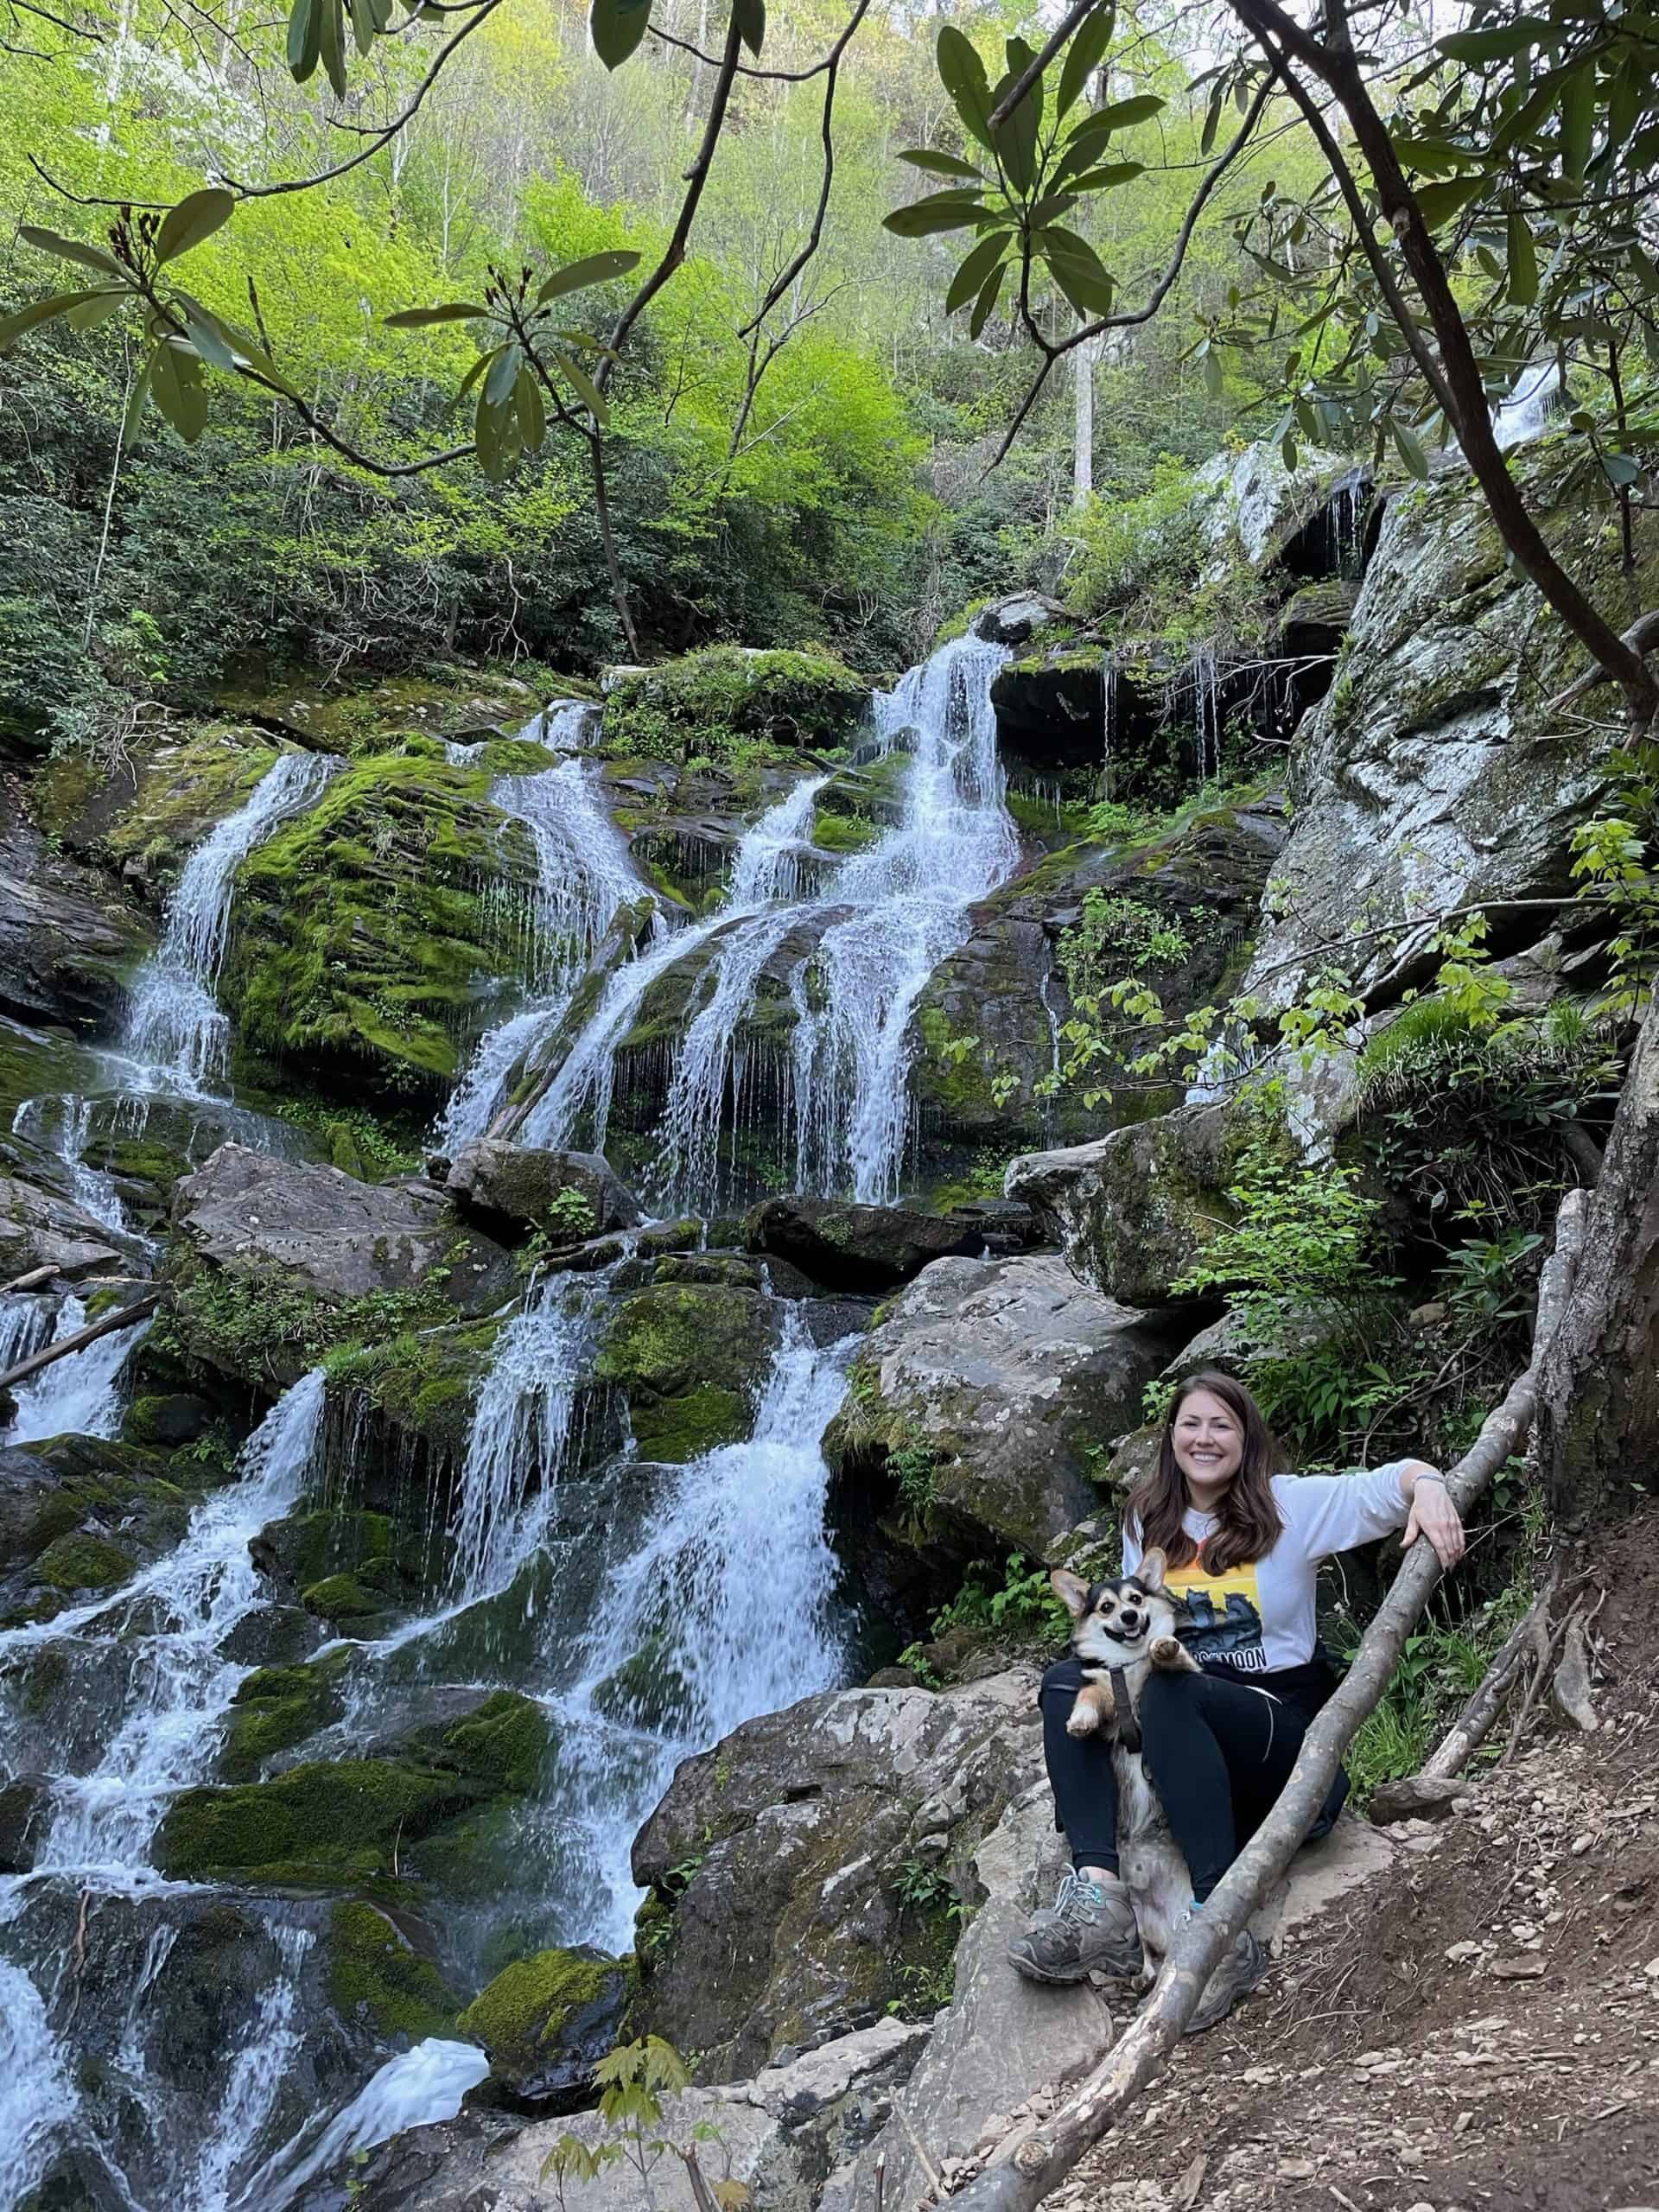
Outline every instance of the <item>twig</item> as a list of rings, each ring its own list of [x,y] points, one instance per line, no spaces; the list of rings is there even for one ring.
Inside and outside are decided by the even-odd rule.
[[[1420,1770],[1425,1777],[1451,1779],[1460,1774],[1491,1729],[1520,1667],[1538,1621],[1547,1620],[1562,1578],[1560,1560],[1554,1563],[1531,1607],[1501,1646],[1483,1680],[1441,1742]]]
[[[993,130],[1002,125],[1019,107],[1051,61],[1102,0],[1077,0],[990,116],[989,124]]]

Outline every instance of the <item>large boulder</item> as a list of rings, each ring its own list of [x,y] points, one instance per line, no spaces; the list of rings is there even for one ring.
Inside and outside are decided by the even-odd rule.
[[[1181,1328],[1117,1302],[1075,1274],[1058,1255],[1037,1252],[988,1263],[952,1258],[933,1263],[894,1303],[859,1353],[848,1399],[824,1442],[845,1494],[875,1483],[893,1495],[900,1522],[924,1540],[1042,1553],[1057,1535],[1086,1516],[1097,1501],[1093,1478],[1112,1439],[1138,1420],[1142,1392],[1180,1338]]]
[[[743,1224],[744,1242],[748,1250],[788,1262],[830,1289],[880,1293],[911,1281],[931,1262],[943,1256],[975,1255],[983,1248],[986,1230],[978,1220],[899,1205],[865,1205],[797,1194],[765,1200],[751,1210]]]
[[[594,1368],[596,1379],[618,1389],[626,1402],[635,1442],[645,1459],[682,1464],[715,1446],[738,1441],[752,1433],[758,1395],[779,1340],[781,1321],[777,1304],[763,1292],[715,1284],[671,1281],[646,1287],[620,1298],[608,1317]]]
[[[594,2067],[614,2044],[630,1991],[631,1977],[620,1962],[594,1951],[573,1951],[554,1948],[512,1962],[495,1977],[458,2018],[458,2032],[481,2044],[489,2056],[492,2078],[514,2102],[560,2111],[574,2109],[591,2088]]]
[[[0,823],[0,1010],[24,1021],[85,1028],[109,1027],[124,1001],[124,981],[145,949],[147,932],[137,915],[113,899],[94,873],[61,852],[54,854],[30,824],[17,816]]]
[[[133,1247],[130,1240],[115,1236],[105,1224],[71,1201],[17,1179],[0,1173],[0,1283],[48,1265],[70,1281],[98,1269],[130,1264]]]
[[[543,1230],[556,1243],[575,1242],[591,1235],[631,1229],[641,1221],[640,1206],[601,1154],[527,1147],[492,1139],[467,1146],[449,1165],[444,1185],[462,1210],[493,1235],[511,1242],[531,1230]]]
[[[700,754],[719,761],[741,743],[759,739],[785,746],[819,750],[842,742],[869,704],[869,684],[833,656],[818,651],[767,651],[725,645],[704,648],[652,668],[618,671],[607,688],[603,738],[607,752],[677,760]]]
[[[948,1985],[968,1855],[1040,1768],[1035,1674],[1021,1669],[945,1694],[876,1688],[827,1694],[746,1724],[711,1751],[685,1762],[633,1847],[634,1878],[652,1887],[636,1939],[643,1977],[634,2018],[639,2027],[702,2055],[702,2077],[721,2082],[752,2072],[784,2051],[877,2023],[890,2009],[931,2010]]]
[[[1595,809],[1616,741],[1550,705],[1586,667],[1585,653],[1510,563],[1478,488],[1459,469],[1389,501],[1334,685],[1300,729],[1292,765],[1298,810],[1243,990],[1275,1012],[1300,998],[1319,971],[1344,965],[1362,994],[1386,1001],[1434,971],[1433,941],[1446,916],[1474,903],[1489,910],[1496,949],[1508,952],[1543,934],[1522,902],[1571,898],[1572,836]],[[1586,594],[1621,627],[1631,608],[1651,602],[1659,561],[1659,517],[1637,516],[1637,575],[1621,575],[1618,521],[1558,444],[1531,448],[1522,461],[1529,507]]]
[[[684,2149],[702,2143],[703,2168],[747,2190],[758,2212],[812,2212],[825,2170],[842,2164],[881,2126],[927,2038],[925,2025],[888,2018],[730,2086],[699,2087],[664,2097],[653,2138]],[[567,2170],[556,2183],[543,2173],[550,2156],[569,2139],[588,2153],[615,2143],[615,2130],[595,2111],[518,2128],[493,2113],[469,2108],[453,2122],[409,2132],[345,2168],[359,2212],[539,2212],[560,2199],[580,2212],[637,2212],[641,2201],[639,2174],[628,2162],[605,2164],[590,2180]],[[679,2182],[671,2201],[690,2205],[690,2184]]]
[[[230,1143],[176,1186],[174,1201],[175,1330],[189,1352],[224,1372],[270,1382],[290,1382],[330,1344],[389,1337],[422,1319],[430,1323],[494,1310],[515,1287],[513,1266],[505,1250],[461,1223],[446,1193],[420,1179],[370,1185],[332,1167],[285,1161]]]
[[[1116,1130],[1086,1145],[1017,1158],[1007,1169],[1005,1185],[1009,1196],[1024,1201],[1060,1241],[1070,1264],[1109,1296],[1138,1306],[1165,1307],[1176,1297],[1175,1286],[1233,1212],[1223,1193],[1228,1179],[1227,1117],[1219,1106],[1197,1105]]]
[[[1236,454],[1218,454],[1198,471],[1198,507],[1201,529],[1211,556],[1207,573],[1225,573],[1230,561],[1239,556],[1255,569],[1266,568],[1308,524],[1328,506],[1338,487],[1355,475],[1352,463],[1339,455],[1309,446],[1300,448],[1294,467],[1287,466],[1280,442],[1263,438]]]
[[[1025,644],[1036,632],[1056,622],[1073,620],[1059,602],[1036,590],[1023,590],[987,605],[974,616],[971,626],[972,634],[986,642],[1013,647]]]

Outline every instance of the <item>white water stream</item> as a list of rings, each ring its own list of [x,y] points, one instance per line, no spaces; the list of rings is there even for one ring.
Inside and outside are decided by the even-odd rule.
[[[108,1335],[54,1362],[15,1389],[17,1414],[9,1427],[0,1427],[0,1443],[20,1444],[72,1433],[97,1438],[115,1437],[119,1428],[126,1399],[121,1385],[122,1369],[150,1326],[148,1319]],[[60,1343],[86,1325],[87,1313],[79,1298],[68,1294],[60,1304],[49,1342]]]

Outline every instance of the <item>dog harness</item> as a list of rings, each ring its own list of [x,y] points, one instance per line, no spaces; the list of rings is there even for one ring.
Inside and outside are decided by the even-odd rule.
[[[1123,1749],[1131,1753],[1141,1752],[1142,1741],[1129,1693],[1125,1671],[1120,1668],[1110,1668],[1108,1672],[1115,1704],[1118,1739]]]

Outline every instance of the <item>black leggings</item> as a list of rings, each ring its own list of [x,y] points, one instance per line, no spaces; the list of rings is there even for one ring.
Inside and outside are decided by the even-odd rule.
[[[1310,1713],[1262,1689],[1218,1675],[1154,1670],[1147,1677],[1138,1700],[1144,1763],[1188,1866],[1196,1900],[1206,1899],[1274,1803],[1295,1764]],[[1083,1676],[1077,1659],[1069,1658],[1046,1669],[1039,1694],[1046,1760],[1059,1825],[1071,1844],[1074,1866],[1096,1866],[1118,1872],[1116,1785],[1109,1748],[1103,1736],[1071,1737],[1065,1727]],[[1313,1832],[1323,1834],[1334,1819],[1349,1785],[1341,1775]]]

